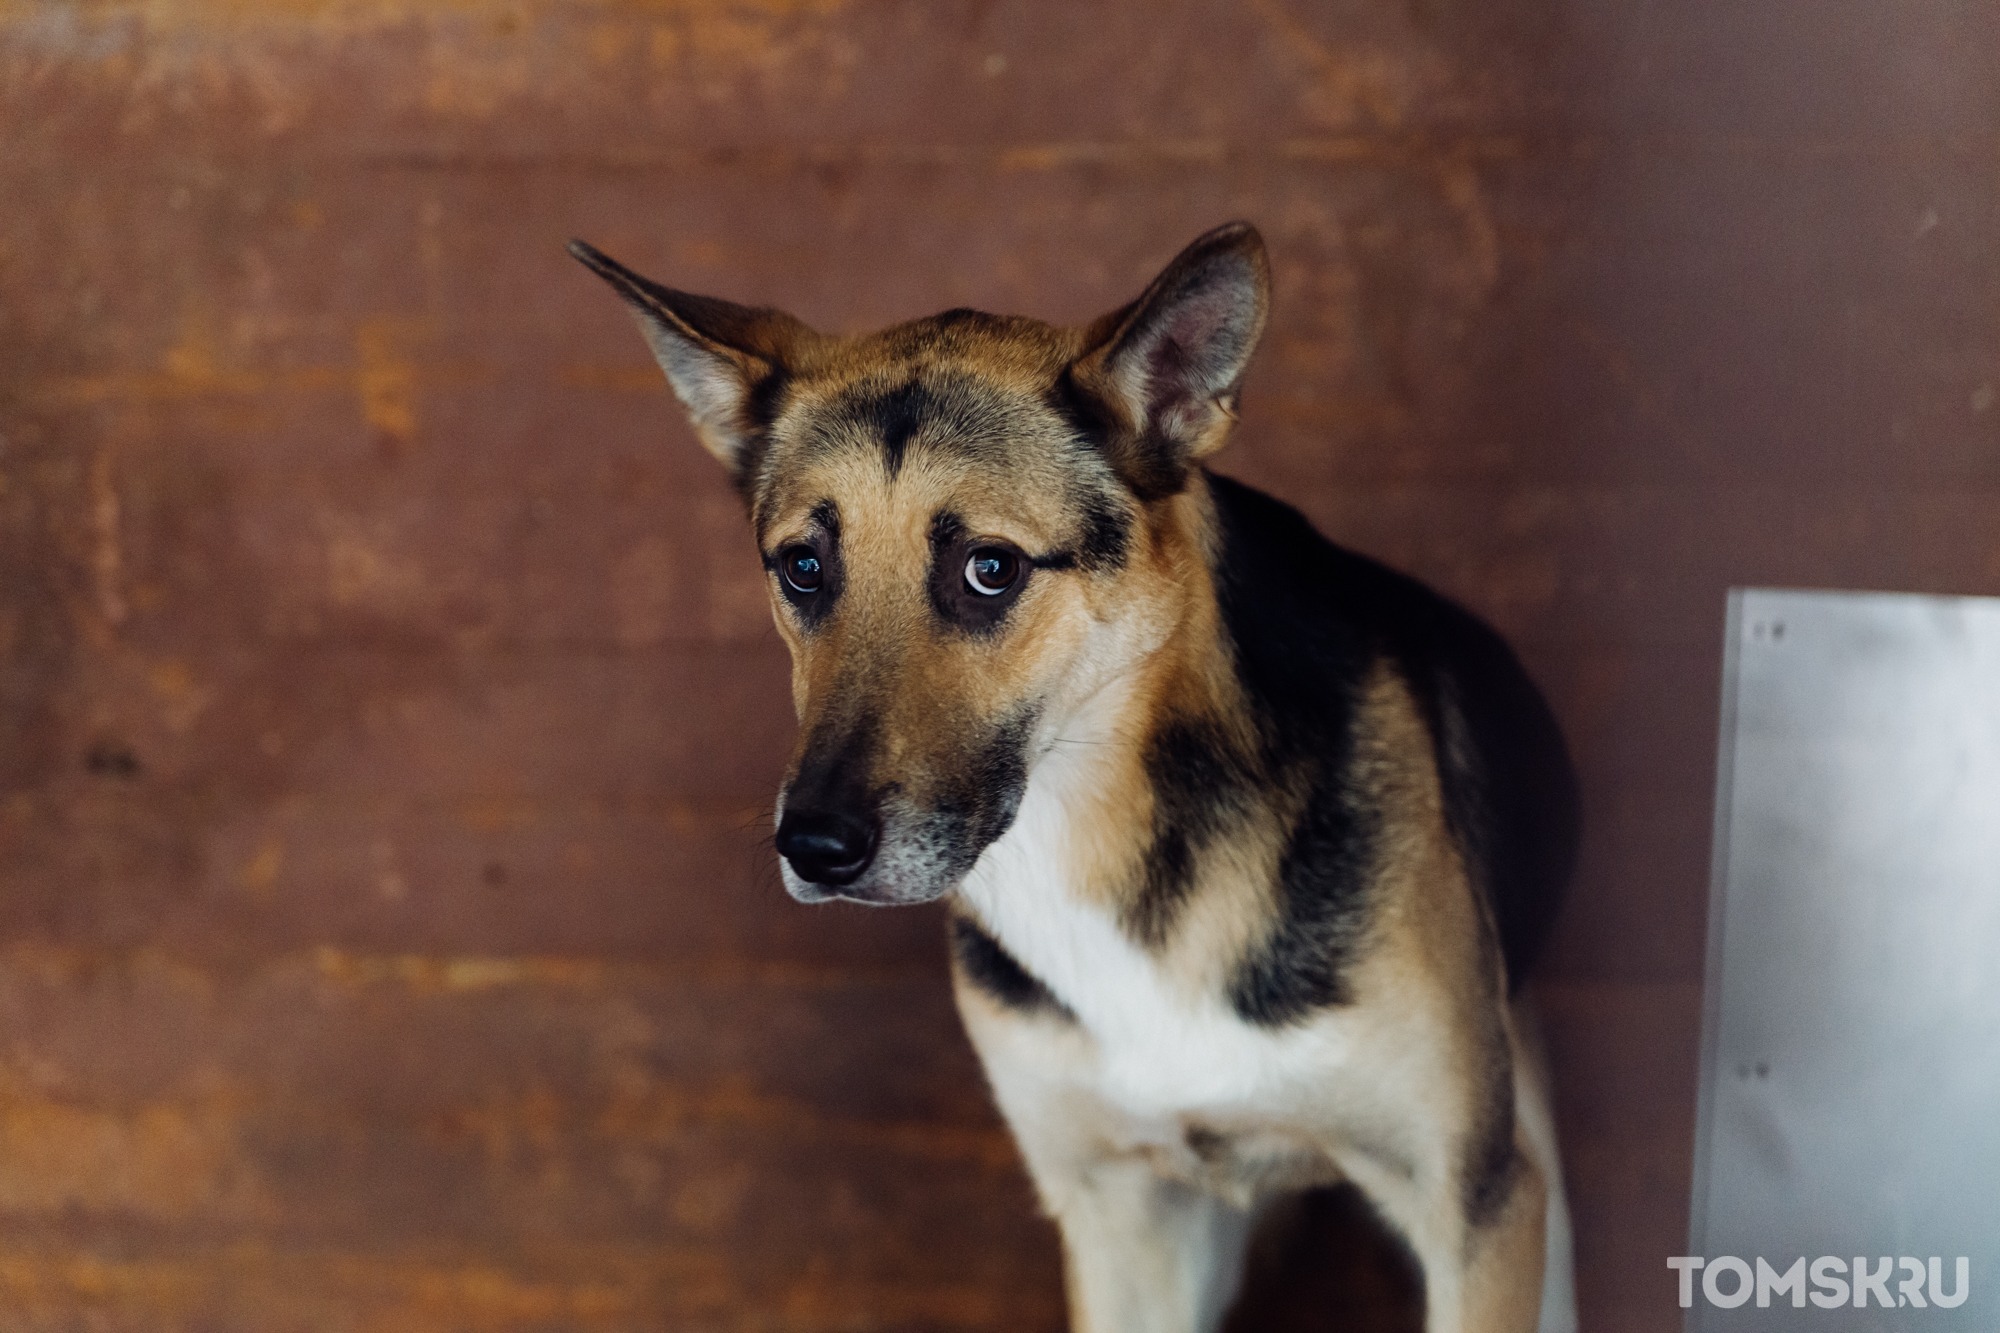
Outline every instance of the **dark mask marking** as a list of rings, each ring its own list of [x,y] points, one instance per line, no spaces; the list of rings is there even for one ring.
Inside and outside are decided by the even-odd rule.
[[[844,560],[840,542],[840,520],[838,510],[831,500],[821,500],[808,513],[809,522],[816,531],[808,543],[822,563],[822,584],[815,592],[801,592],[787,582],[783,570],[784,557],[791,544],[763,555],[763,564],[771,576],[777,580],[780,593],[791,606],[808,632],[817,629],[832,612],[844,585]]]
[[[1076,1015],[1037,978],[1027,971],[995,938],[966,916],[954,914],[950,922],[950,942],[955,959],[969,982],[1002,1005],[1022,1013],[1043,1013],[1074,1023]]]
[[[1038,706],[1020,708],[999,724],[967,758],[954,782],[936,797],[933,808],[953,831],[950,845],[944,849],[947,873],[954,877],[967,873],[984,850],[1006,832],[1017,814],[1026,785],[1028,762],[1026,746],[1039,712]]]
[[[785,790],[785,809],[846,814],[859,818],[873,819],[881,794],[871,786],[870,778],[879,724],[873,714],[858,717],[821,719],[804,750],[798,770]]]
[[[945,567],[965,534],[965,525],[959,515],[949,510],[941,510],[933,516],[928,536],[930,551],[930,567],[926,575],[926,589],[931,608],[941,622],[954,627],[958,624],[951,581],[959,577],[958,572]]]
[[[1005,544],[1009,552],[1022,562],[1011,582],[1000,592],[987,596],[970,591],[966,583],[967,560],[983,544],[971,540],[963,520],[950,510],[940,511],[934,516],[929,535],[930,553],[926,584],[931,607],[944,629],[978,638],[998,633],[1029,582],[1031,572],[1038,569],[1063,569],[1075,561],[1064,551],[1040,559]]]

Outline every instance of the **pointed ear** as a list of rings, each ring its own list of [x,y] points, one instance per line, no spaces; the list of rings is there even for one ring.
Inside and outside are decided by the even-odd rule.
[[[1085,336],[1089,349],[1070,369],[1071,382],[1101,408],[1114,466],[1142,499],[1179,491],[1190,469],[1221,446],[1235,417],[1237,389],[1265,323],[1269,291],[1268,262],[1261,238],[1250,224],[1236,221],[1204,234],[1173,260],[1136,302],[1097,321]]]
[[[764,436],[792,360],[815,334],[796,318],[775,309],[746,307],[665,287],[634,272],[578,239],[569,244],[570,253],[613,286],[631,307],[643,333],[677,397],[685,407],[704,446],[728,467],[739,485],[747,484],[762,450]]]

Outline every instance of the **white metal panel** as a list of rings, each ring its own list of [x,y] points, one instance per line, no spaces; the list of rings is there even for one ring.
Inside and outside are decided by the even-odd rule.
[[[1798,1257],[1939,1257],[1949,1292],[1958,1255],[1971,1258],[1970,1297],[1959,1309],[1792,1308],[1789,1296],[1728,1310],[1709,1306],[1697,1279],[1687,1327],[1696,1333],[1741,1329],[2000,1330],[2000,599],[1749,590],[1731,595],[1691,1255],[1763,1258],[1780,1271]]]

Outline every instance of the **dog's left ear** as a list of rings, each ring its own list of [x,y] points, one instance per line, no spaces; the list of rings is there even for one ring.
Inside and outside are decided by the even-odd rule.
[[[1239,384],[1265,324],[1269,289],[1268,261],[1261,237],[1250,224],[1236,221],[1203,234],[1175,258],[1137,301],[1098,320],[1085,335],[1089,349],[1068,371],[1074,385],[1106,410],[1106,442],[1119,473],[1141,498],[1156,498],[1180,490],[1190,469],[1221,446],[1233,421]]]
[[[642,276],[581,241],[570,242],[570,253],[612,285],[634,310],[642,332],[706,448],[728,467],[739,487],[747,487],[768,421],[761,419],[794,358],[818,335],[797,319],[776,309],[747,307],[666,287]]]

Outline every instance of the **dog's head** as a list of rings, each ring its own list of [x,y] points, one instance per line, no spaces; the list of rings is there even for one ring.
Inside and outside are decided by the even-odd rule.
[[[1190,477],[1232,424],[1236,391],[1265,319],[1268,279],[1262,241],[1247,224],[1212,230],[1177,257],[1138,300],[1080,330],[960,309],[857,338],[821,335],[788,315],[663,288],[578,242],[571,250],[624,296],[704,444],[727,467],[746,502],[767,572],[776,625],[791,650],[799,739],[779,802],[778,846],[789,891],[803,902],[838,897],[879,904],[930,901],[950,891],[1013,820],[1031,770],[1078,708],[1160,650],[1175,629],[1203,557],[1198,526],[1177,512]]]

